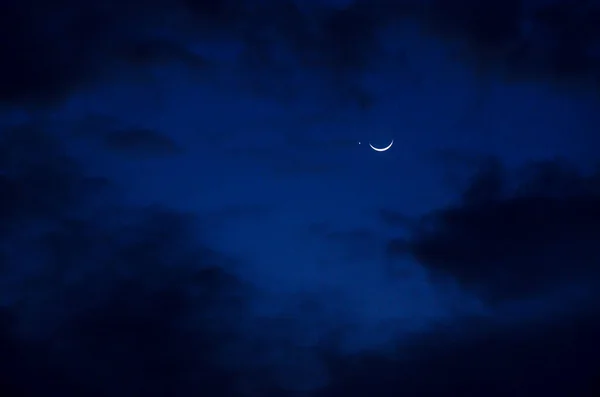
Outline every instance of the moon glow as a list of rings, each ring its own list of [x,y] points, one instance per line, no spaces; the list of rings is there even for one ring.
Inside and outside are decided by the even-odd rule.
[[[386,151],[391,148],[394,142],[394,140],[392,140],[390,144],[387,147],[381,148],[374,147],[370,142],[369,145],[373,150],[380,152],[382,152]]]

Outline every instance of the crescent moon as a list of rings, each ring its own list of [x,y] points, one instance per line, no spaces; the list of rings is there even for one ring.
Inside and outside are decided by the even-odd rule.
[[[394,140],[392,140],[390,144],[386,147],[382,148],[378,148],[374,147],[370,142],[369,145],[373,150],[380,152],[382,152],[386,151],[391,148],[394,142]]]

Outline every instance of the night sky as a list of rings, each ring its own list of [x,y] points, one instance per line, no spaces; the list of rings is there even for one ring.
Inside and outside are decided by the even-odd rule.
[[[173,396],[245,397],[548,396],[581,397],[600,394],[600,0],[564,0],[108,0],[93,2],[69,0],[6,0],[0,3],[0,396],[168,397]],[[389,145],[385,153],[370,149]]]

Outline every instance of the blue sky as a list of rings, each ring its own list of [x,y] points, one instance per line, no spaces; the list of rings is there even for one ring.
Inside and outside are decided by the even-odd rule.
[[[77,200],[49,222],[32,213],[6,235],[2,246],[13,264],[3,281],[3,302],[17,317],[19,339],[45,341],[54,338],[69,346],[73,337],[63,329],[79,324],[74,312],[95,313],[92,308],[118,288],[103,279],[105,249],[98,238],[56,285],[43,270],[48,261],[32,241],[49,230],[64,230],[64,219],[81,218],[95,234],[134,224],[154,207],[183,218],[191,230],[171,241],[169,228],[156,226],[169,242],[158,271],[145,262],[123,259],[116,271],[150,289],[162,284],[190,294],[184,275],[204,267],[192,260],[179,270],[179,254],[207,250],[222,258],[214,265],[246,287],[234,289],[244,303],[239,312],[216,304],[206,309],[201,298],[193,298],[183,328],[200,335],[206,327],[231,336],[218,347],[210,367],[234,375],[235,393],[248,394],[273,387],[283,393],[341,393],[347,383],[330,361],[413,359],[450,346],[474,333],[519,335],[523,327],[560,324],[562,316],[575,316],[574,307],[596,306],[590,296],[598,275],[593,241],[596,235],[576,222],[589,223],[597,213],[561,212],[578,206],[570,201],[571,186],[587,186],[597,162],[598,99],[587,66],[557,77],[548,63],[554,58],[547,41],[519,32],[534,50],[518,67],[503,59],[518,39],[483,48],[472,30],[437,20],[437,1],[423,8],[418,4],[386,9],[384,3],[306,2],[293,20],[285,4],[229,2],[248,14],[202,8],[200,3],[186,3],[190,8],[154,3],[145,14],[132,16],[137,4],[110,11],[90,8],[90,15],[111,15],[80,45],[62,19],[38,12],[51,33],[54,25],[67,44],[50,47],[58,65],[72,71],[61,81],[62,72],[47,77],[54,85],[8,90],[9,76],[1,93],[3,125],[29,125],[60,142],[58,151],[76,160],[79,174],[104,178],[111,191]],[[487,237],[491,230],[510,230],[497,210],[469,202],[466,194],[481,178],[491,182],[497,165],[507,192],[491,200],[510,207],[514,196],[534,200],[547,196],[560,201],[558,207],[540,207],[540,217],[558,219],[547,225],[523,214],[517,221],[537,237]],[[315,41],[294,38],[314,29],[325,29],[338,12],[352,32],[370,28],[363,44],[345,36],[320,49],[320,34]],[[78,307],[57,298],[67,286],[87,285],[92,279],[96,298]],[[540,163],[555,165],[559,192],[533,187],[541,178]],[[473,235],[451,222],[451,214],[477,211],[482,206]],[[403,390],[385,380],[386,370],[370,370],[352,369],[390,392]],[[65,363],[49,365],[59,373],[76,373],[84,385],[100,381],[76,371],[66,358]],[[109,379],[109,392],[135,390],[135,380]],[[451,251],[427,251],[428,237],[448,239]],[[541,288],[519,285],[518,265],[527,270],[521,280],[553,279]],[[481,270],[468,277],[459,270],[469,266],[498,267],[498,273]],[[451,261],[455,247],[466,247],[459,266]],[[16,160],[20,165],[48,161],[31,151],[32,160]],[[443,234],[419,234],[431,221]],[[29,287],[36,272],[43,272],[40,290]],[[490,301],[488,296],[516,290],[525,292]],[[394,146],[382,153],[371,150],[368,143],[383,147],[393,140]],[[138,236],[133,231],[117,239],[134,244]],[[570,250],[592,249],[586,257],[574,256]],[[66,251],[77,251],[77,242],[69,240]],[[468,264],[484,250],[487,259]],[[576,245],[562,234],[581,236]],[[9,160],[4,162],[7,176],[13,172]],[[52,358],[61,352],[48,343]],[[423,337],[428,348],[414,348]],[[581,261],[581,266],[555,260]],[[540,277],[538,265],[549,269]],[[544,230],[558,231],[543,238]],[[249,12],[260,4],[264,11]],[[537,242],[549,238],[548,247]]]

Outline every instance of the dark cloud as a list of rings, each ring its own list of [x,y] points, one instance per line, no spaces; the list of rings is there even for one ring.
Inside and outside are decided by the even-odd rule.
[[[167,134],[155,129],[131,126],[124,125],[116,119],[103,114],[88,114],[88,115],[73,123],[70,127],[74,137],[81,139],[88,139],[94,143],[98,143],[110,151],[127,155],[145,157],[152,157],[171,156],[181,154],[185,151],[183,147]]]
[[[259,84],[268,92],[285,84],[299,67],[322,75],[324,84],[337,93],[339,99],[350,100],[367,109],[375,100],[362,86],[359,75],[377,61],[390,56],[381,46],[379,35],[386,26],[411,19],[420,21],[431,32],[444,39],[452,37],[465,43],[468,55],[464,58],[514,78],[589,83],[598,80],[598,55],[593,52],[600,39],[599,24],[600,6],[592,1],[573,4],[564,2],[527,8],[521,0],[485,2],[466,0],[455,2],[439,0],[424,5],[408,2],[393,5],[380,1],[355,1],[344,7],[334,7],[325,5],[299,6],[293,1],[267,1],[256,4],[238,0],[216,2],[194,1],[167,2],[160,0],[143,3],[133,0],[118,2],[110,1],[101,5],[64,0],[50,3],[33,0],[27,2],[4,2],[0,14],[0,54],[3,60],[0,76],[0,104],[53,104],[80,88],[122,72],[128,68],[176,62],[202,73],[218,69],[217,65],[195,50],[195,44],[219,37],[237,40],[243,44],[245,57],[240,58],[246,71],[254,69],[251,80],[259,83],[259,75],[270,76]]]
[[[430,5],[428,18],[429,26],[443,34],[454,38],[467,39],[470,44],[489,53],[506,51],[521,39],[520,22],[522,17],[523,5],[523,0],[511,0],[500,2],[489,2],[483,3],[470,0],[461,0],[452,2],[444,0],[437,0]]]
[[[63,346],[54,353],[62,355],[61,359],[68,372],[87,384],[94,385],[105,394],[125,395],[129,393],[147,395],[165,395],[175,392],[184,393],[190,390],[203,388],[217,394],[221,394],[228,389],[227,376],[214,365],[218,357],[218,347],[215,343],[219,338],[215,330],[205,329],[203,334],[191,323],[195,305],[182,284],[162,283],[156,287],[150,287],[137,280],[116,284],[103,304],[84,310],[57,335]],[[195,277],[195,287],[202,288],[209,286],[215,291],[221,288],[211,277]],[[211,293],[207,293],[205,298],[211,298]]]
[[[1,201],[4,233],[0,234],[0,251],[2,262],[0,304],[1,387],[9,387],[22,393],[9,395],[171,395],[193,390],[209,391],[213,395],[225,395],[231,391],[231,381],[227,372],[219,368],[220,353],[240,312],[245,286],[225,269],[232,260],[198,242],[192,217],[163,208],[131,208],[90,185],[82,167],[67,155],[59,140],[37,127],[14,129],[0,143],[2,154],[2,189],[6,192]]]
[[[600,17],[600,4],[594,1],[587,1],[575,3],[563,1],[533,4],[522,0],[483,2],[464,0],[456,2],[438,0],[431,3],[427,10],[421,12],[422,20],[429,29],[444,40],[458,40],[466,44],[464,55],[466,60],[476,61],[480,71],[498,72],[509,80],[523,80],[544,81],[570,88],[575,88],[597,91],[599,57],[595,49],[600,42],[600,32],[597,21]]]
[[[257,146],[253,146],[253,143],[248,145],[235,147],[228,150],[231,155],[238,158],[245,157],[254,160],[277,175],[285,176],[296,175],[320,175],[331,174],[339,170],[343,167],[338,163],[333,162],[325,156],[319,159],[312,157],[308,157],[299,151],[283,151],[272,144]]]
[[[534,395],[572,396],[591,397],[598,394],[600,369],[596,359],[600,351],[596,336],[600,330],[597,307],[588,308],[577,313],[547,322],[514,327],[507,327],[471,320],[454,330],[439,330],[417,337],[398,352],[398,358],[392,360],[379,357],[359,358],[353,363],[339,363],[336,381],[326,395],[363,395],[371,393],[381,396],[395,396],[399,394],[426,396],[510,396],[522,397]]]
[[[169,155],[180,154],[183,150],[172,138],[153,129],[139,128],[133,128],[131,129],[122,129],[105,132],[102,137],[105,145],[108,149],[118,152],[122,152],[127,154],[140,155],[149,155],[153,156],[160,155]]]
[[[235,205],[227,206],[222,209],[218,211],[211,212],[210,217],[214,217],[225,221],[234,219],[232,220],[243,218],[259,218],[263,217],[267,215],[273,211],[273,207],[265,205],[253,205],[249,204],[247,205]]]
[[[135,1],[130,1],[123,3],[109,2],[98,5],[78,3],[67,0],[49,3],[34,0],[27,2],[4,2],[0,14],[0,53],[4,61],[1,66],[0,91],[0,104],[51,104],[64,98],[75,90],[118,72],[115,68],[166,61],[177,61],[193,67],[202,67],[206,65],[202,58],[187,50],[182,42],[173,37],[166,37],[158,33],[165,24],[156,16],[172,14],[173,9],[162,5],[160,1],[149,3],[145,6]]]
[[[156,64],[174,62],[184,65],[195,71],[210,71],[212,66],[211,62],[202,56],[194,53],[189,50],[175,39],[169,40],[162,38],[148,38],[132,42],[116,51],[115,55],[116,57],[134,65],[142,66],[150,64]]]
[[[55,139],[39,130],[37,126],[20,126],[6,129],[0,141],[0,178],[0,188],[3,194],[1,214],[3,227],[8,227],[11,223],[29,219],[52,218],[65,211],[75,211],[83,197],[93,203],[94,198],[108,192],[107,181],[100,177],[90,177],[77,173],[77,162],[67,155]]]
[[[600,252],[596,243],[600,237],[600,187],[597,174],[582,175],[574,168],[557,160],[533,164],[519,171],[516,178],[498,165],[482,169],[465,191],[460,204],[435,212],[423,219],[419,228],[408,241],[394,240],[389,243],[388,252],[399,255],[411,254],[433,274],[455,277],[464,287],[479,291],[483,296],[493,300],[524,298],[562,286],[575,284],[586,290],[600,281]]]
[[[338,338],[326,331],[331,327],[344,334],[354,332],[341,319],[327,313],[331,292],[321,291],[318,299],[307,293],[282,297],[274,313],[265,313],[263,309],[275,307],[272,297],[231,273],[248,265],[224,255],[206,244],[200,237],[216,230],[211,224],[198,224],[193,216],[161,207],[136,207],[126,203],[108,180],[88,176],[84,167],[71,157],[58,137],[38,125],[13,129],[1,142],[3,176],[18,187],[16,199],[1,200],[2,212],[8,216],[0,242],[2,269],[0,276],[0,302],[3,306],[0,343],[10,346],[0,358],[0,368],[6,368],[7,385],[25,395],[181,395],[207,393],[217,396],[258,392],[264,395],[274,390],[285,396],[295,391],[307,393],[325,386],[330,380],[323,353]],[[221,215],[228,217],[263,216],[268,209],[260,207],[232,207]],[[358,232],[355,236],[335,235],[330,237],[343,245],[363,240],[365,232]]]

